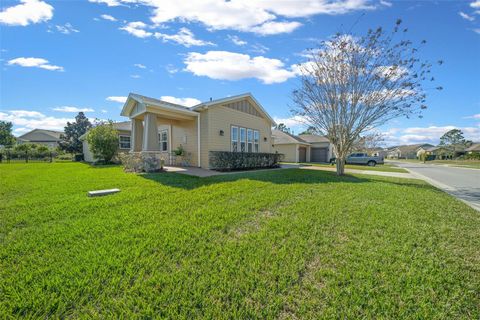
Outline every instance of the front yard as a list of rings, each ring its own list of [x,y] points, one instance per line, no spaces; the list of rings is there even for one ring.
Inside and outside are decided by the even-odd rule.
[[[341,177],[329,172],[292,169],[198,178],[172,173],[142,175],[124,174],[120,167],[92,167],[79,163],[0,164],[0,318],[18,317],[37,318],[171,318],[176,319],[207,318],[326,318],[423,318],[478,319],[480,315],[480,214],[461,202],[421,181],[361,175]],[[86,198],[87,190],[121,188],[120,193],[100,198]]]

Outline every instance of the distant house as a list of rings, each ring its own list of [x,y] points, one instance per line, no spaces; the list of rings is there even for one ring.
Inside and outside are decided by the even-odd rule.
[[[404,145],[393,147],[387,150],[387,158],[394,159],[416,159],[419,155],[419,153],[424,152],[425,152],[426,148],[429,148],[434,146],[430,144],[414,144],[412,145]]]
[[[51,148],[56,148],[61,140],[60,137],[63,132],[51,130],[41,129],[35,129],[28,132],[16,138],[18,144],[31,143],[40,144],[45,145]]]
[[[317,135],[294,135],[278,130],[272,130],[273,146],[273,150],[284,155],[283,161],[290,162],[328,162],[332,156],[333,148],[328,139],[323,136]]]
[[[469,147],[465,149],[465,151],[467,154],[480,153],[480,142],[478,143],[474,143]]]

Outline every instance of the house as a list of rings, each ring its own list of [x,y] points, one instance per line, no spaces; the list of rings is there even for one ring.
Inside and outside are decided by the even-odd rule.
[[[18,144],[30,143],[39,144],[45,145],[51,148],[54,148],[58,146],[60,141],[61,141],[60,137],[63,133],[63,132],[51,130],[41,129],[34,129],[16,138]]]
[[[273,150],[284,155],[283,161],[290,162],[328,162],[332,156],[333,148],[327,138],[317,135],[300,135],[296,136],[279,130],[272,130],[273,144]]]
[[[113,127],[118,131],[119,140],[118,153],[126,153],[130,151],[131,147],[131,121],[125,121],[123,122],[113,123]],[[89,148],[88,142],[86,140],[86,133],[78,138],[82,143],[82,148],[85,161],[89,162],[93,162],[95,161],[94,157]]]
[[[417,158],[420,151],[425,152],[423,151],[427,148],[432,147],[434,146],[430,144],[415,144],[411,145],[405,145],[393,147],[387,150],[387,158],[394,159],[415,159]]]
[[[480,143],[473,143],[471,146],[465,149],[465,152],[468,154],[480,153]]]
[[[209,169],[209,151],[254,152],[272,153],[272,138],[271,127],[275,125],[274,121],[252,94],[248,93],[201,103],[192,107],[188,107],[136,94],[130,93],[121,111],[121,115],[129,118],[129,125],[125,125],[124,129],[130,130],[121,130],[119,150],[127,150],[132,153],[149,154],[158,155],[168,165],[178,164],[172,153],[181,146],[184,150],[188,165]],[[84,150],[89,148],[88,143],[84,140]]]

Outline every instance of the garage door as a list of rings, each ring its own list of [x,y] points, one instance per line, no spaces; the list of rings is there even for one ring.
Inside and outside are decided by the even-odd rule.
[[[306,148],[304,147],[300,147],[299,150],[299,162],[306,162]]]
[[[328,162],[329,159],[327,159],[328,153],[328,148],[311,148],[311,162]]]

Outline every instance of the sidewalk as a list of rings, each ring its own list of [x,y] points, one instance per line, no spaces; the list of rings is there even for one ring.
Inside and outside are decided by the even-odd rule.
[[[410,173],[389,172],[377,171],[367,170],[349,169],[345,169],[345,173],[358,174],[374,175],[392,177],[402,178],[419,179]],[[301,166],[300,169],[309,170],[315,170],[326,171],[335,172],[336,168],[332,166],[332,167],[307,166]]]

